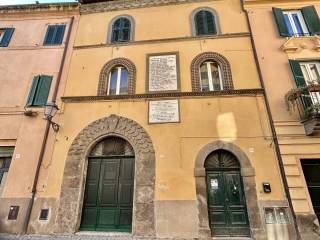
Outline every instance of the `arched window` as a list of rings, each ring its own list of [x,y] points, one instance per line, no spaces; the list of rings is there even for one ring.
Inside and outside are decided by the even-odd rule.
[[[206,35],[217,34],[217,29],[216,24],[215,17],[211,11],[205,10],[201,10],[196,13],[194,18],[196,34],[197,36],[202,35]]]
[[[127,69],[123,66],[120,65],[113,68],[112,68],[109,74],[108,85],[107,91],[107,95],[121,95],[128,94],[128,73]]]
[[[200,54],[194,58],[191,64],[191,69],[192,91],[196,92],[203,91],[214,91],[229,90],[233,90],[233,84],[231,70],[230,65],[228,61],[225,57],[218,53],[212,52],[205,52]]]
[[[131,20],[125,17],[120,17],[113,22],[112,27],[112,33],[111,42],[127,42],[131,40]]]
[[[135,94],[136,70],[135,65],[129,59],[123,58],[117,58],[111,60],[104,65],[101,71],[100,76],[98,88],[98,96],[113,95],[131,95]]]
[[[217,62],[213,61],[206,61],[201,64],[200,69],[200,79],[201,91],[216,91],[223,90],[223,84],[221,75],[221,71],[220,67]]]

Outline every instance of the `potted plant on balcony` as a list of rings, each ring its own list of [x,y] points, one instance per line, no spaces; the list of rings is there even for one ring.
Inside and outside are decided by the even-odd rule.
[[[296,88],[292,89],[286,93],[285,97],[285,101],[287,108],[288,111],[290,111],[294,110],[296,103],[296,99],[297,99],[302,96],[302,92],[306,90],[306,87],[298,87],[300,88]]]
[[[314,104],[308,108],[306,110],[306,115],[309,116],[320,116],[320,103],[316,103]]]

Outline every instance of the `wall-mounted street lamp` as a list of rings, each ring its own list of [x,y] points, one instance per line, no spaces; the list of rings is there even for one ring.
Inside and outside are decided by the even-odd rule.
[[[58,132],[60,127],[57,123],[53,122],[52,119],[56,114],[59,109],[55,102],[48,102],[45,106],[44,112],[44,116],[46,120],[48,120],[52,127],[55,132]]]

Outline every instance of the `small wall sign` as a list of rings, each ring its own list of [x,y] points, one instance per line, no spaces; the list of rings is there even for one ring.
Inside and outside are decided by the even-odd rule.
[[[149,101],[149,123],[175,123],[180,122],[179,106],[179,102],[176,98],[175,100],[169,100],[153,101]]]
[[[211,179],[210,181],[211,189],[214,190],[218,190],[218,179]]]

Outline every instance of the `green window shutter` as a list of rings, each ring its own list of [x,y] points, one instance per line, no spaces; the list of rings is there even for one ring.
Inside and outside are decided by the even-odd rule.
[[[293,60],[289,60],[290,66],[295,80],[298,87],[304,87],[306,86],[306,82],[301,69],[299,61]],[[305,109],[306,109],[313,105],[310,94],[309,94],[308,90],[304,90],[302,93],[302,103]]]
[[[56,35],[56,26],[54,25],[49,25],[47,29],[46,35],[45,36],[44,45],[49,45],[53,44],[55,33]]]
[[[52,76],[41,75],[40,78],[36,94],[33,105],[38,106],[44,106],[47,102],[48,97],[50,90],[52,80]]]
[[[6,28],[4,34],[4,35],[1,41],[0,46],[2,47],[6,47],[8,46],[14,31],[14,28]]]
[[[39,74],[37,77],[36,75],[33,79],[32,85],[30,90],[28,98],[27,103],[26,105],[28,106],[32,106],[34,102],[35,97],[37,88],[40,78]]]
[[[65,25],[58,25],[57,27],[56,36],[55,34],[54,44],[62,44],[63,39],[65,30]]]
[[[272,9],[275,19],[280,36],[286,37],[290,36],[289,32],[288,31],[287,25],[286,25],[282,9],[276,8],[273,7]]]
[[[313,35],[320,34],[320,20],[316,10],[314,6],[308,6],[301,9],[305,22],[308,28],[311,35]]]

